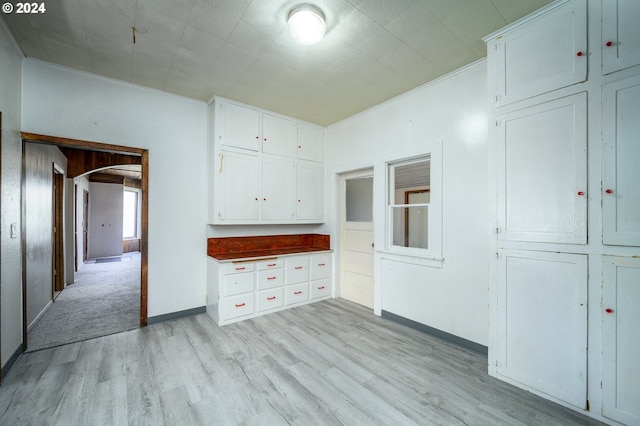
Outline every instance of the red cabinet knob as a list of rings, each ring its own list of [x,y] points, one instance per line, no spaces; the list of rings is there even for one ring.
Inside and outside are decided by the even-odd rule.
[[[613,190],[611,189],[606,189],[605,192],[607,194],[612,194],[613,192]]]
[[[259,139],[259,136],[256,136],[256,139]]]
[[[583,196],[584,194],[584,192],[582,191],[578,191],[577,194],[579,196]]]
[[[255,200],[257,201],[258,199],[256,196]]]
[[[237,308],[240,308],[245,306],[245,303],[241,303],[239,304],[235,304],[236,309]]]
[[[268,199],[264,198],[263,197],[263,201],[266,201]]]
[[[583,56],[584,53],[581,51],[579,51],[575,54],[579,57]]]
[[[608,41],[604,44],[608,47],[610,47],[614,44],[613,43],[612,41]]]
[[[606,308],[605,311],[608,315],[609,314],[613,313],[613,309],[609,308]]]
[[[267,141],[267,140],[266,136],[263,140],[266,141]]]

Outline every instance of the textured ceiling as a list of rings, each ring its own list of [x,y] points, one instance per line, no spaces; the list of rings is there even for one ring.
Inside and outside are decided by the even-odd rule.
[[[323,125],[333,123],[436,78],[485,56],[486,52],[482,37],[551,2],[547,0],[310,0],[325,12],[328,29],[325,38],[316,45],[302,46],[295,43],[286,29],[286,16],[291,7],[306,1],[290,0],[47,0],[45,14],[3,15],[6,23],[26,56],[201,100],[218,95]],[[134,45],[132,26],[137,29]]]

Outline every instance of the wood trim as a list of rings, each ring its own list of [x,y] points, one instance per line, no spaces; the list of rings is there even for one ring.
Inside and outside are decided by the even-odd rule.
[[[85,149],[81,149],[66,147],[58,147],[68,159],[67,166],[67,178],[74,178],[96,170],[104,169],[111,166],[128,165],[141,165],[141,156],[136,155],[115,153],[96,151],[89,151]]]
[[[24,141],[53,144],[59,147],[64,147],[79,148],[92,151],[116,153],[142,156],[146,149],[97,142],[82,140],[60,137],[22,132],[21,136]]]
[[[141,257],[141,281],[140,316],[140,326],[144,328],[147,324],[147,314],[148,302],[147,298],[148,290],[148,224],[149,174],[149,154],[148,150],[143,150],[142,155],[142,170],[141,187],[142,204],[140,245]]]

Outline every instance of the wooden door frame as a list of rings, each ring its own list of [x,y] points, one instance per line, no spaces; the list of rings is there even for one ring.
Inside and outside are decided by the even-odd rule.
[[[65,267],[64,238],[63,227],[64,219],[63,214],[65,175],[64,170],[53,162],[52,169],[52,296],[52,300],[55,298],[56,292],[60,292],[64,288],[65,282]]]
[[[147,149],[82,140],[22,132],[21,136],[23,141],[22,172],[22,196],[21,209],[22,233],[23,239],[25,234],[26,214],[24,190],[25,192],[25,161],[24,150],[25,142],[29,142],[54,145],[60,148],[70,148],[83,150],[89,152],[111,153],[115,155],[140,157],[141,171],[141,178],[142,208],[140,245],[141,257],[140,292],[140,327],[145,327],[147,323],[148,293],[148,201],[149,179],[149,153]],[[23,300],[23,350],[27,349],[26,295],[27,290],[26,275],[26,243],[22,241],[22,278]]]

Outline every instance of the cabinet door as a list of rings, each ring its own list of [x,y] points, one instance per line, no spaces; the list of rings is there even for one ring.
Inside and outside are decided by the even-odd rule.
[[[554,397],[580,408],[585,408],[586,403],[587,351],[587,255],[510,250],[501,250],[498,263],[497,314],[497,350],[496,371],[498,375]]]
[[[291,160],[264,157],[262,164],[263,168],[262,179],[262,219],[267,221],[272,220],[293,221],[295,214],[294,202],[295,200],[295,162]]]
[[[509,31],[488,46],[489,52],[493,49],[496,56],[497,74],[497,107],[584,81],[587,77],[587,37],[586,0],[574,0],[533,19]]]
[[[217,136],[221,145],[251,150],[258,151],[260,139],[260,114],[257,110],[231,103],[222,102],[218,104],[218,115],[215,120],[220,120]]]
[[[603,415],[624,424],[640,424],[640,385],[640,366],[638,362],[640,350],[640,340],[638,332],[640,321],[640,259],[603,256],[603,271],[602,330],[603,335],[602,348],[602,375]]]
[[[614,82],[603,86],[603,119],[602,123],[603,143],[603,244],[636,246],[640,246],[640,114],[640,76]]]
[[[320,162],[324,161],[324,128],[306,123],[298,122],[298,158],[301,159]]]
[[[262,135],[262,152],[267,153],[291,157],[295,157],[296,147],[296,125],[295,121],[287,119],[266,113],[262,114],[262,124],[263,128]]]
[[[498,118],[498,161],[497,180],[499,240],[586,244],[587,240],[587,123],[586,118],[587,102],[586,93],[581,93],[508,113]]]
[[[312,220],[323,221],[324,217],[324,169],[323,164],[305,161],[298,161],[296,216],[297,220]]]
[[[253,155],[222,151],[218,173],[220,184],[216,186],[218,190],[214,192],[214,209],[218,212],[216,220],[227,221],[248,220],[253,221],[258,220],[259,213],[260,161],[257,155]]]
[[[640,64],[640,2],[636,0],[603,0],[602,5],[602,72],[606,74]]]

